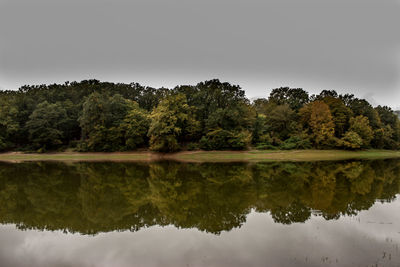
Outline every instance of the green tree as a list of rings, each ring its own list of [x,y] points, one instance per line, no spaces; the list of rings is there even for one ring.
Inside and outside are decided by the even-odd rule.
[[[150,114],[151,121],[148,135],[150,138],[150,149],[155,151],[166,152],[176,151],[180,149],[180,142],[189,141],[197,135],[199,127],[199,123],[194,116],[194,109],[187,104],[186,96],[182,94],[174,94],[168,96],[162,100],[155,110]]]
[[[297,111],[310,101],[308,92],[300,88],[299,88],[280,87],[282,88],[273,89],[271,93],[270,92],[269,101],[270,101],[277,104],[278,105],[289,105],[290,108],[296,111]]]
[[[26,126],[29,132],[29,138],[31,141],[32,147],[36,149],[46,150],[49,149],[54,149],[62,145],[62,141],[64,136],[62,129],[64,123],[67,118],[67,114],[63,106],[59,103],[51,104],[45,101],[40,103],[29,117],[29,119],[26,124]]]
[[[381,121],[383,125],[388,126],[393,130],[393,133],[392,138],[394,143],[399,142],[400,142],[400,124],[398,116],[396,115],[390,107],[384,106],[379,106],[375,108],[375,109],[379,115],[380,121]]]
[[[83,104],[83,109],[82,114],[79,119],[80,125],[82,129],[82,135],[83,143],[81,149],[83,150],[96,151],[113,151],[124,150],[125,137],[120,128],[120,125],[128,112],[129,108],[129,102],[120,95],[118,94],[111,96],[95,92],[89,95]]]
[[[364,140],[360,137],[358,133],[354,131],[349,131],[339,140],[338,145],[346,149],[351,149],[349,150],[357,149],[361,148],[364,144]]]
[[[240,112],[247,111],[244,107],[249,105],[249,101],[245,96],[245,92],[237,85],[233,85],[226,82],[222,82],[217,79],[207,81],[198,83],[195,87],[187,86],[183,86],[175,88],[174,91],[185,94],[189,105],[195,107],[195,111],[196,117],[200,123],[201,131],[203,135],[211,130],[215,130],[215,123],[221,124],[222,123],[229,125],[229,127],[247,127],[242,123],[252,126],[252,123],[241,118],[246,116]],[[230,113],[242,115],[234,118]],[[220,127],[226,130],[231,130],[225,127]],[[223,122],[225,118],[228,122]]]
[[[295,112],[291,109],[289,105],[283,104],[284,105],[279,105],[272,109],[271,112],[266,115],[266,123],[268,131],[270,135],[278,138],[281,140],[285,140],[291,135],[298,132],[298,124],[295,120],[296,116]]]
[[[340,98],[337,98],[337,94],[334,94],[337,92],[331,94],[335,96],[326,96],[323,98],[321,100],[328,105],[332,115],[335,126],[335,136],[339,138],[344,135],[344,133],[348,130],[349,126],[349,120],[352,116],[352,112],[350,108],[346,107]],[[326,91],[324,95],[328,94]]]
[[[150,119],[149,114],[145,110],[141,109],[137,103],[130,101],[129,104],[129,110],[126,115],[119,127],[124,134],[125,142],[125,148],[129,150],[135,149],[146,144],[147,142],[147,133],[149,129]]]
[[[358,116],[350,119],[350,131],[352,131],[358,134],[358,136],[362,139],[362,143],[361,146],[365,148],[369,147],[370,143],[374,136],[374,133],[371,127],[370,127],[368,118],[362,115]]]
[[[375,130],[374,133],[374,137],[372,141],[373,147],[383,149],[383,148],[388,149],[395,149],[399,146],[394,141],[392,137],[393,137],[394,132],[390,125],[386,125],[381,128]]]
[[[360,99],[356,98],[352,95],[347,94],[343,96],[341,96],[341,98],[346,105],[347,106],[352,110],[354,116],[357,116],[362,115],[368,118],[370,124],[373,129],[379,129],[381,126],[381,122],[379,116],[377,112],[372,106],[369,102],[364,99]]]
[[[17,108],[13,102],[9,99],[4,98],[4,99],[0,98],[0,151],[8,149],[14,146],[16,141],[14,137],[18,132],[21,129],[17,120],[18,112]]]

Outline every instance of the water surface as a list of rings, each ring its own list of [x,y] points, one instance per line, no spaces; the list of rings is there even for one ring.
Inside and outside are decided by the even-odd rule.
[[[0,263],[5,266],[325,266],[400,266],[400,202],[396,198],[400,191],[400,160],[375,160],[377,161],[245,163],[180,163],[176,162],[130,163],[95,162],[76,163],[35,162],[14,164],[0,163]]]

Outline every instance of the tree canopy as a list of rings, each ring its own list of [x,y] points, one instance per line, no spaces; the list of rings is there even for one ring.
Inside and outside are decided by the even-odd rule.
[[[400,149],[400,112],[385,106],[373,107],[367,100],[358,98],[351,94],[341,95],[332,90],[323,90],[319,95],[310,95],[305,89],[284,87],[273,89],[269,95],[252,101],[246,98],[244,90],[239,86],[215,79],[192,85],[182,85],[171,89],[146,87],[136,83],[124,84],[86,80],[79,82],[68,82],[61,84],[23,86],[17,91],[0,91],[0,150],[43,151],[73,149],[80,151],[121,151],[139,149],[148,149],[164,152],[188,149],[225,150],[233,149],[240,150],[252,147],[260,149],[297,149],[310,148],[365,149],[369,148],[392,149]]]

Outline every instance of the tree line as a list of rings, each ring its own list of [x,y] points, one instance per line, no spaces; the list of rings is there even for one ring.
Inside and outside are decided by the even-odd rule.
[[[139,149],[148,149],[161,152],[202,149],[207,150],[242,150],[254,147],[258,149],[362,149],[372,148],[385,149],[400,149],[400,126],[399,113],[386,106],[373,107],[367,100],[358,98],[351,94],[342,95],[333,90],[323,90],[319,95],[311,95],[303,89],[283,87],[272,90],[269,96],[250,101],[239,86],[215,79],[192,85],[178,86],[172,89],[147,87],[136,83],[129,84],[104,82],[89,80],[59,84],[28,86],[23,86],[17,91],[0,91],[0,151],[17,150],[39,152],[72,149],[79,151],[127,151]]]

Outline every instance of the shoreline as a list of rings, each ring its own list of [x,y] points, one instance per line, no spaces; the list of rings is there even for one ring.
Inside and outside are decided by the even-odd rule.
[[[250,150],[246,151],[185,151],[174,153],[167,153],[165,154],[147,151],[139,152],[72,152],[36,153],[9,152],[5,153],[0,153],[0,162],[8,162],[13,163],[33,161],[55,161],[78,162],[104,161],[125,162],[147,162],[164,160],[168,160],[184,162],[235,162],[239,161],[248,162],[273,161],[329,161],[359,159],[379,159],[400,158],[400,151],[388,150],[374,150],[356,151],[334,150],[267,150],[263,151],[257,150]]]

